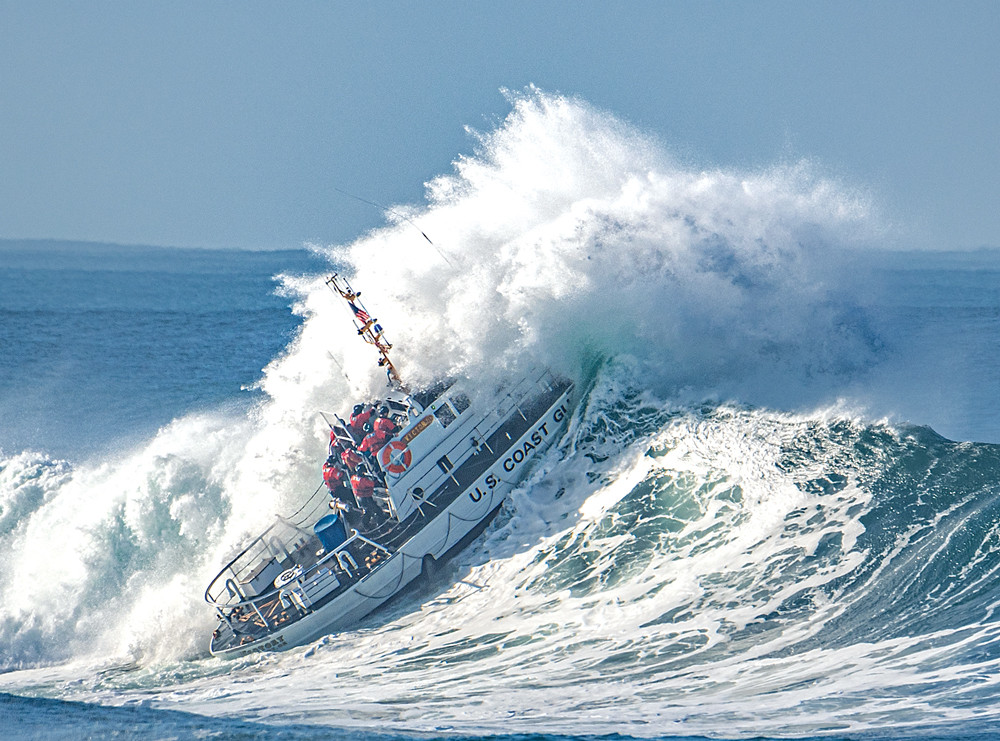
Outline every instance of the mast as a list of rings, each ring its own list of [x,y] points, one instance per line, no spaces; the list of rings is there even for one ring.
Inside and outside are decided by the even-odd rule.
[[[368,343],[374,346],[380,354],[379,367],[386,367],[390,381],[402,388],[403,384],[394,366],[389,357],[389,351],[393,346],[384,338],[384,331],[377,319],[371,316],[359,299],[361,292],[354,292],[347,280],[335,273],[325,282],[328,286],[345,300],[352,312],[355,326],[358,334]]]

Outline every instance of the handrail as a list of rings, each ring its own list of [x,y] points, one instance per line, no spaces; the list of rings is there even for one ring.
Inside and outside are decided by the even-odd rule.
[[[304,511],[317,496],[324,487],[322,482],[317,489],[307,499],[293,514],[279,518],[289,522],[298,521],[300,524],[308,518],[303,518],[299,521],[295,520],[297,516]],[[321,498],[325,500],[326,496],[325,491]]]
[[[279,555],[269,547],[268,538],[278,525],[283,525],[308,538],[313,537],[313,533],[303,527],[307,522],[324,510],[327,496],[324,491],[321,496],[318,488],[294,514],[287,518],[279,515],[262,533],[257,536],[241,551],[224,566],[209,584],[205,593],[205,600],[211,604],[217,604],[211,596],[212,587],[228,572],[237,581],[251,569],[259,563],[259,553],[250,558],[245,557],[258,546],[262,551],[266,550],[276,557]],[[236,566],[245,559],[247,563],[240,568]],[[306,516],[299,516],[308,509],[310,513]]]
[[[280,516],[218,572],[205,591],[205,601],[216,606],[234,607],[251,603],[266,596],[270,598],[276,590],[272,588],[257,596],[235,603],[223,603],[219,601],[226,591],[227,581],[238,585],[255,568],[261,564],[264,551],[277,559],[282,551],[286,559],[290,554],[287,548],[273,548],[270,543],[275,542],[285,545],[277,534],[271,534],[280,525],[290,529],[307,538],[311,538],[315,535],[304,527],[314,521],[325,508],[327,496],[321,484],[291,516]],[[539,372],[522,378],[509,389],[504,398],[513,402],[513,407],[520,410],[520,403],[529,397],[538,384],[548,377],[550,384],[556,381],[549,369],[543,369]],[[456,460],[456,466],[449,472],[440,471],[428,482],[421,485],[435,491],[465,460]],[[473,428],[485,440],[504,422],[498,420],[496,425],[487,425],[485,433],[477,423]],[[469,439],[463,435],[455,437],[455,442],[443,453],[450,456]],[[326,556],[310,568],[310,572],[330,557]],[[354,541],[352,536],[340,548]],[[395,504],[390,494],[388,498],[393,508]],[[372,541],[362,538],[378,547],[383,548]]]
[[[391,556],[391,551],[381,544],[362,535],[356,530],[352,530],[352,535],[334,550],[326,554],[296,578],[296,580],[303,579],[316,571],[325,564],[332,560],[336,559],[338,553],[346,551],[350,545],[356,542],[363,542]],[[288,588],[288,584],[276,588],[272,583],[271,587],[262,593],[235,603],[231,602],[220,602],[211,598],[207,589],[205,598],[208,603],[214,606],[232,608],[244,606],[270,600],[274,594]],[[218,580],[218,576],[212,583],[214,585]]]
[[[545,369],[533,378],[525,378],[518,382],[503,398],[512,400],[512,409],[518,409],[523,419],[524,415],[520,408],[520,403],[530,396],[534,388],[521,388],[526,385],[535,386],[548,376],[551,382],[555,382],[554,377],[549,369]],[[426,482],[424,478],[414,482],[427,490],[434,491],[448,479],[453,477],[454,473],[466,460],[456,460],[454,467],[450,471],[437,473],[438,469],[430,468],[430,474],[438,473],[435,477]],[[502,415],[494,425],[487,427],[485,432],[481,431],[478,424],[472,427],[485,441],[505,423]],[[456,449],[469,442],[465,435],[457,435],[454,444],[449,448],[443,451],[444,455],[450,456]]]

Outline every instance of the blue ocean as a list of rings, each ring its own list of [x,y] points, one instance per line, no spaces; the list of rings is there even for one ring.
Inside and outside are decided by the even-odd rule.
[[[269,251],[190,249],[29,240],[0,240],[0,737],[41,739],[312,738],[411,739],[988,739],[1000,735],[1000,251],[909,251],[866,192],[827,179],[810,163],[785,163],[757,171],[698,168],[672,158],[666,146],[577,101],[530,93],[451,170],[428,183],[425,204],[392,206],[385,225],[344,244]],[[380,609],[350,630],[286,651],[223,661],[207,653],[215,617],[202,597],[210,580],[246,540],[305,500],[320,484],[328,430],[323,417],[383,392],[387,379],[324,279],[334,270],[347,275],[386,329],[401,375],[415,387],[449,374],[495,383],[539,362],[576,381],[580,397],[566,436],[548,450],[489,527],[432,580]]]

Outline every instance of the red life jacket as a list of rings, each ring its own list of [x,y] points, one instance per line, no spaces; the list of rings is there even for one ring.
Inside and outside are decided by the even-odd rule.
[[[362,462],[363,458],[355,451],[351,449],[345,449],[341,454],[341,458],[348,470],[353,472],[357,468],[358,464]]]
[[[373,430],[383,432],[389,436],[393,435],[399,427],[390,419],[386,417],[379,417],[373,422]]]
[[[344,475],[342,471],[335,465],[326,464],[324,467],[323,472],[324,481],[331,490],[337,487],[342,480]]]
[[[376,430],[365,437],[359,447],[359,451],[366,452],[376,453],[388,442],[389,436],[385,432]]]
[[[351,416],[350,421],[350,426],[353,432],[357,434],[362,432],[365,424],[368,422],[371,417],[373,412],[372,407]]]
[[[351,484],[354,494],[357,499],[368,498],[372,497],[375,483],[372,479],[366,476],[358,475],[351,475]]]

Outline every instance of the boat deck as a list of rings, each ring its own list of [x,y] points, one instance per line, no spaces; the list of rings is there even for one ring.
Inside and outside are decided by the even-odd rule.
[[[326,489],[318,489],[296,514],[271,526],[227,566],[206,590],[206,600],[217,606],[220,622],[211,642],[213,654],[252,644],[255,650],[283,646],[282,628],[323,607],[353,587],[441,515],[499,460],[510,454],[513,444],[528,432],[570,386],[570,382],[558,382],[526,401],[523,408],[514,403],[510,416],[470,445],[468,437],[456,438],[441,460],[449,462],[426,484],[431,491],[401,522],[387,514],[379,525],[361,534],[356,528],[343,544],[327,553],[312,527],[329,510]]]

